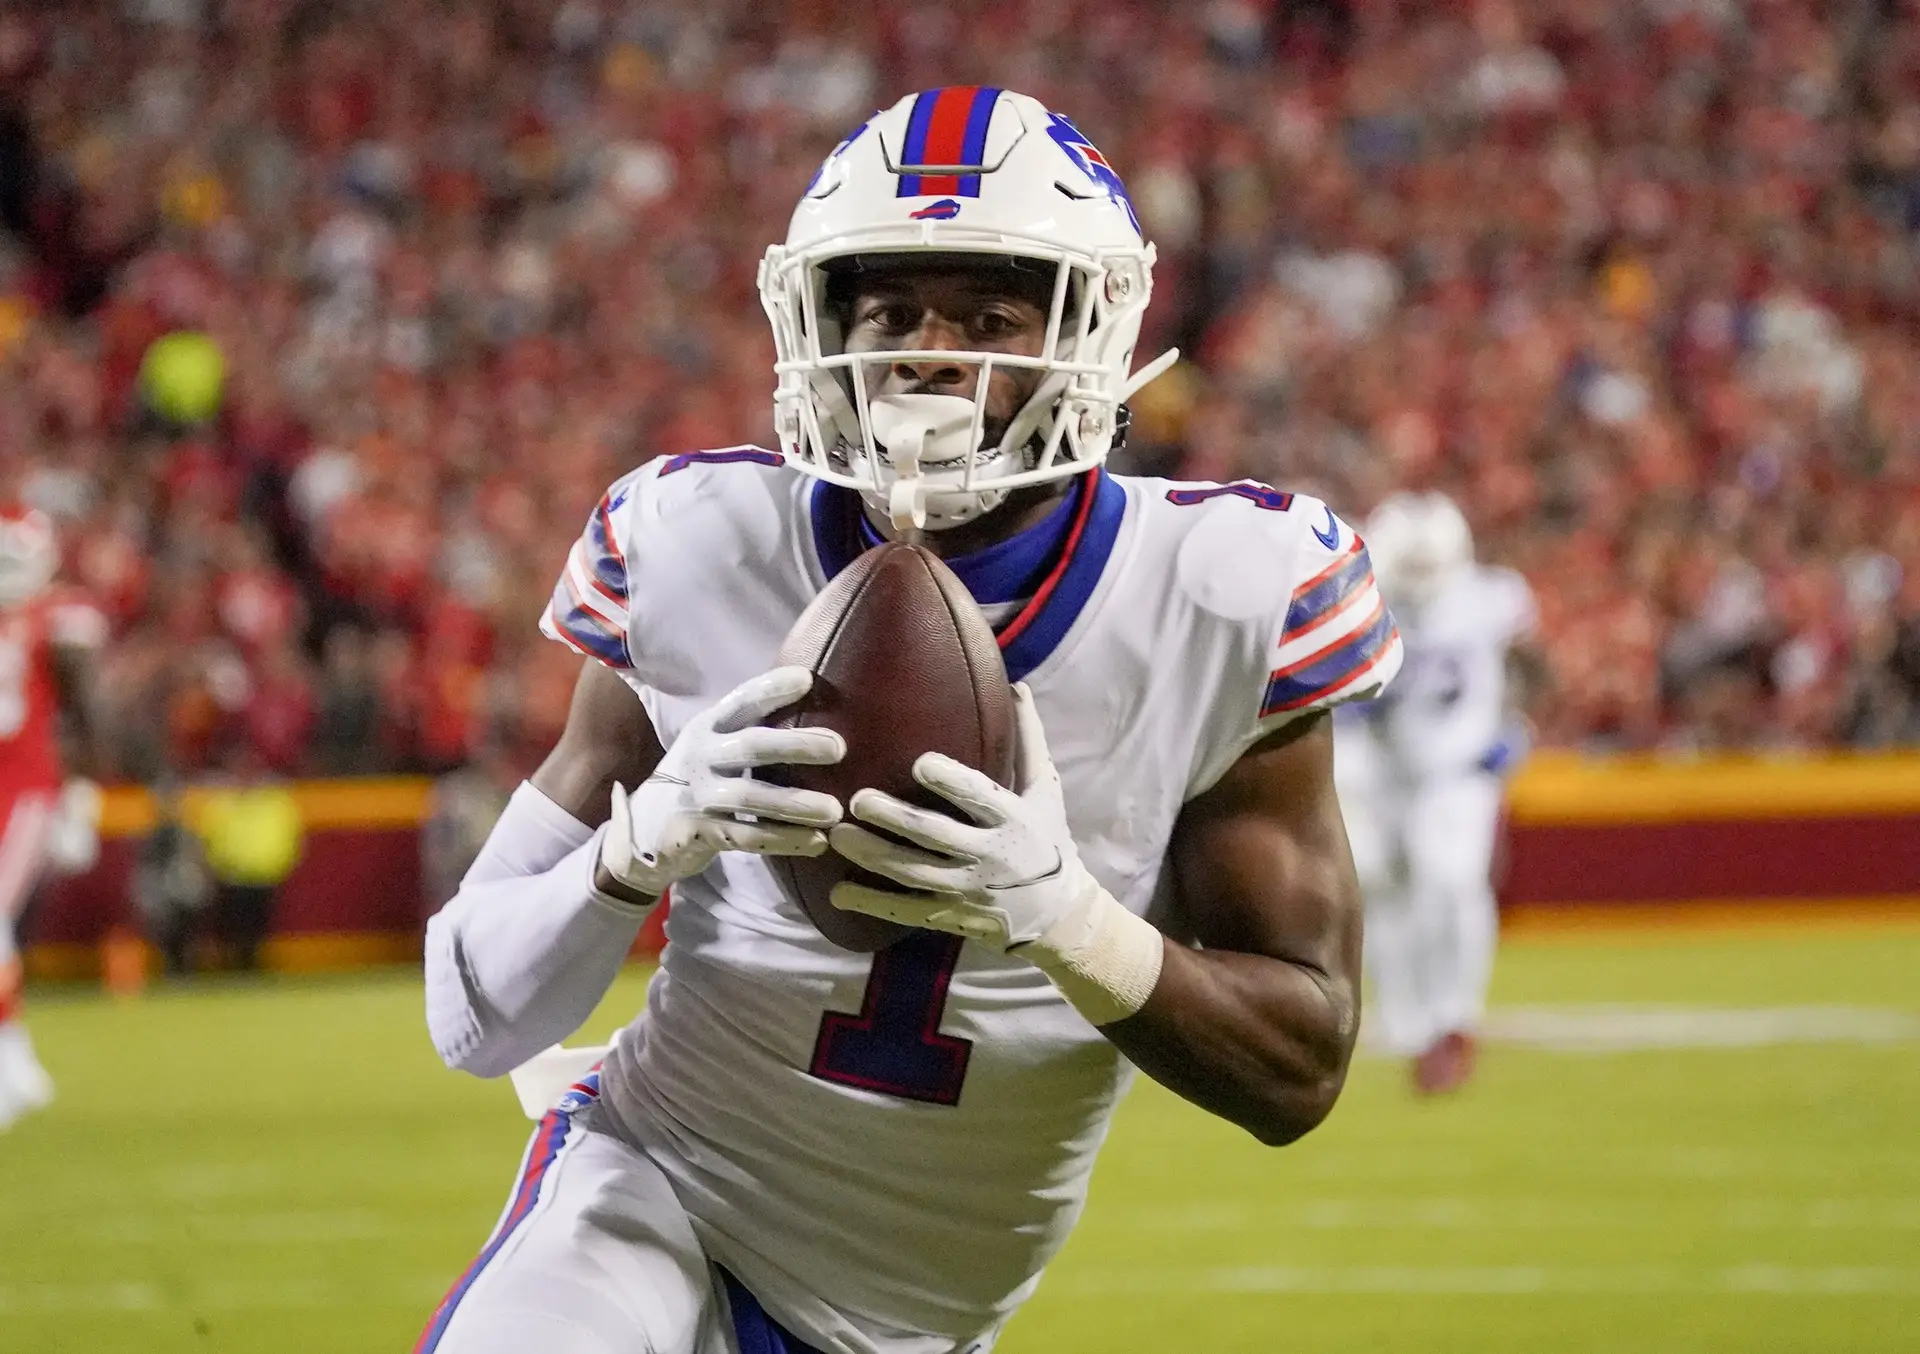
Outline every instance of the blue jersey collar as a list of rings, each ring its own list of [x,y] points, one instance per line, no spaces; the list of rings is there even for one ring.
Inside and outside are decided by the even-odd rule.
[[[1126,507],[1126,491],[1098,468],[1087,473],[1053,513],[1041,522],[996,545],[948,562],[978,602],[988,605],[1030,597],[1025,606],[997,629],[997,636],[1010,680],[1021,681],[1056,649],[1090,599],[1116,543]],[[816,553],[829,581],[880,538],[865,520],[856,493],[820,482],[811,489],[810,508]]]
[[[982,606],[1025,600],[1033,596],[1045,578],[1073,524],[1081,487],[1063,496],[1043,519],[1009,538],[969,554],[943,560]],[[884,539],[864,513],[857,513],[857,525],[863,550],[880,544]]]

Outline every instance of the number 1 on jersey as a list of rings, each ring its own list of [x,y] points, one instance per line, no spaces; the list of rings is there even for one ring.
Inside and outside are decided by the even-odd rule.
[[[948,990],[964,942],[959,937],[923,930],[876,952],[858,1015],[827,1011],[820,1024],[810,1072],[820,1079],[909,1100],[946,1105],[957,1104],[970,1055],[972,1041],[939,1033]]]

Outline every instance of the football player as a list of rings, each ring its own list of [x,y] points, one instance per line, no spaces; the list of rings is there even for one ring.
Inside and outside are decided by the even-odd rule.
[[[448,1065],[498,1077],[573,1031],[606,991],[643,920],[670,887],[669,944],[642,1016],[541,1121],[497,1229],[429,1322],[418,1349],[451,1354],[953,1353],[988,1350],[1074,1225],[1097,1151],[1134,1067],[1272,1145],[1318,1125],[1340,1092],[1356,1032],[1361,905],[1332,783],[1330,707],[1377,691],[1400,664],[1399,644],[1359,538],[1320,502],[1267,487],[1121,478],[1101,469],[1125,422],[1124,399],[1172,359],[1132,366],[1154,264],[1120,179],[1078,129],[1028,96],[960,86],[910,96],[853,131],[817,173],[759,276],[776,343],[775,451],[748,446],[663,456],[616,483],[594,510],[560,577],[542,628],[587,656],[564,737],[507,810],[462,886],[427,931],[427,1020]],[[761,725],[809,689],[807,670],[772,666],[784,635],[828,580],[873,543],[910,535],[947,560],[993,622],[1017,698],[1020,778],[1011,790],[945,758],[922,757],[915,776],[953,808],[934,814],[868,790],[846,803],[760,778],[767,766],[835,763],[845,750],[834,732]],[[918,928],[877,955],[836,949],[783,894],[764,857],[833,850],[898,888],[839,886],[834,905]]]
[[[1458,508],[1441,493],[1402,493],[1383,501],[1365,523],[1380,583],[1399,623],[1406,649],[1405,667],[1386,699],[1342,713],[1338,723],[1337,781],[1366,905],[1367,958],[1379,1031],[1386,1049],[1409,1058],[1412,1084],[1423,1095],[1455,1091],[1471,1077],[1494,955],[1497,921],[1491,873],[1505,777],[1525,751],[1522,709],[1544,670],[1528,638],[1536,625],[1533,595],[1519,573],[1476,564],[1470,530]]]
[[[92,780],[63,776],[60,735],[66,732],[78,770],[91,770],[93,735],[87,698],[91,651],[104,639],[105,621],[97,610],[63,594],[53,586],[60,553],[54,527],[44,514],[14,506],[0,507],[0,1130],[52,1100],[53,1086],[21,1022],[22,970],[16,947],[15,925],[47,868],[84,869],[96,852],[100,795]]]

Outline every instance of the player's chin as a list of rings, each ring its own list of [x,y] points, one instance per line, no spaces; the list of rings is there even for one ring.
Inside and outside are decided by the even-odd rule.
[[[983,423],[983,429],[980,448],[989,453],[997,450],[1011,425],[1011,417],[990,413]]]

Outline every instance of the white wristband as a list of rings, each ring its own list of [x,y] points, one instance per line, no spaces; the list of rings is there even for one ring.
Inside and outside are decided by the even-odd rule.
[[[1104,889],[1097,886],[1087,906],[1072,913],[1031,946],[1026,956],[1053,980],[1069,1002],[1096,1027],[1109,1024],[1139,1012],[1158,982],[1164,957],[1164,940],[1159,930],[1121,905]]]
[[[611,877],[651,897],[650,902],[640,903],[613,897],[595,888],[595,896],[619,907],[649,912],[672,881],[640,859],[633,842],[629,796],[623,785],[615,781],[611,793],[611,809],[609,821],[602,829],[600,862]]]

